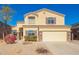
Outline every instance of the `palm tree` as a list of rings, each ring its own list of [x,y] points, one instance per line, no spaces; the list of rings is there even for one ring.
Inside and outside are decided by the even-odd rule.
[[[13,14],[13,10],[8,6],[6,5],[5,7],[4,5],[0,11],[0,17],[3,21],[5,25],[4,24],[4,28],[8,29],[7,28],[7,26],[6,25],[9,20],[11,20]],[[3,33],[3,40],[6,32],[6,34],[7,34],[6,30],[4,30]]]

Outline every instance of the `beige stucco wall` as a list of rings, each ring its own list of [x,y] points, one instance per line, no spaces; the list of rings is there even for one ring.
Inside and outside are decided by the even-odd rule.
[[[71,31],[70,28],[55,28],[51,27],[53,28],[40,28],[39,31]]]
[[[17,27],[13,27],[12,30],[17,30],[18,33],[19,31],[19,27],[15,26]]]
[[[22,26],[26,24],[24,23],[17,23],[17,27],[24,27]]]
[[[24,23],[17,23],[17,26],[13,27],[12,26],[12,30],[17,30],[17,32],[19,32],[19,28],[23,28]]]
[[[13,27],[10,29],[14,30],[17,30],[17,27]]]
[[[18,21],[16,26],[11,28],[13,30],[17,30],[17,32],[19,32],[19,28],[23,27],[21,28],[23,28],[24,23],[18,23]]]
[[[35,16],[36,17],[35,22],[34,26],[35,25],[46,25],[46,18],[49,17],[56,17],[56,24],[52,24],[55,25],[64,25],[64,16],[63,16],[53,13],[46,11],[43,10],[43,11],[38,12],[34,14],[30,14],[25,16],[24,21],[25,19],[25,24],[29,25],[28,24],[28,16]]]

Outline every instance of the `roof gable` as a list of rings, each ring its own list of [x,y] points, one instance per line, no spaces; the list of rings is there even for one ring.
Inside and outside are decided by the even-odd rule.
[[[35,14],[39,12],[44,11],[50,12],[61,16],[66,16],[63,14],[59,13],[55,11],[50,10],[45,8],[32,12],[27,13],[23,16],[26,16],[30,14]]]

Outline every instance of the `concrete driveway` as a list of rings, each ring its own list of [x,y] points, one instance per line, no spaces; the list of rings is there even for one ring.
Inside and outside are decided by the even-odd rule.
[[[44,42],[49,49],[53,54],[60,55],[79,55],[79,45],[72,42]]]

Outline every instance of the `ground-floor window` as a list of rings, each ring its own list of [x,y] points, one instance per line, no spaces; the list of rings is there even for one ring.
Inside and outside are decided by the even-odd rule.
[[[36,41],[37,39],[37,31],[33,30],[27,30],[26,33],[25,40],[28,41]]]
[[[29,36],[34,36],[38,33],[37,32],[33,30],[30,30],[26,31],[26,34]]]

